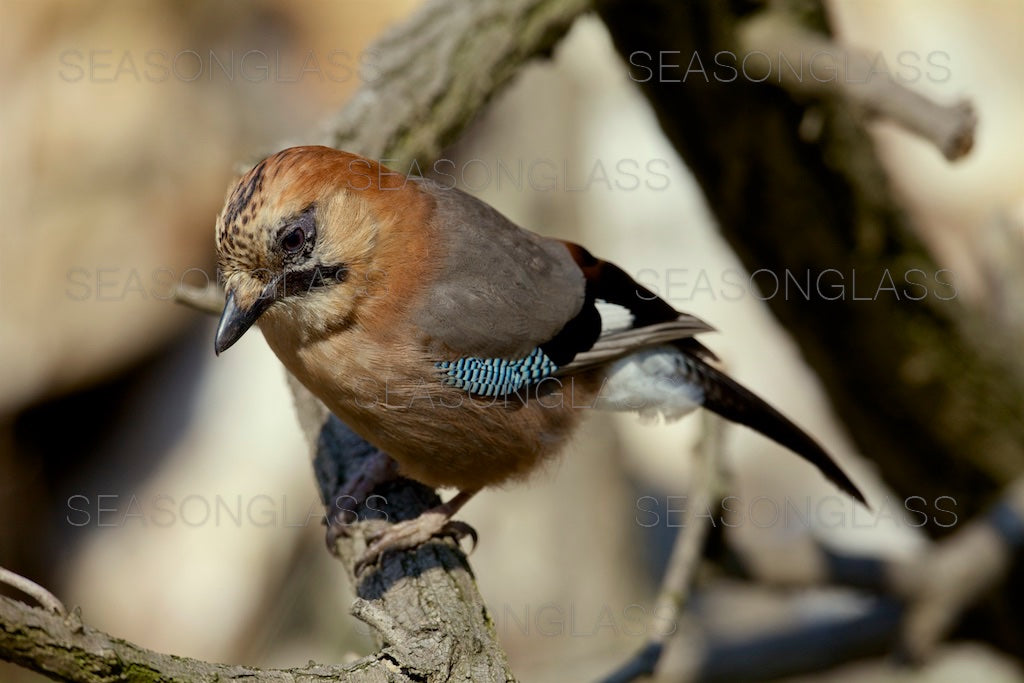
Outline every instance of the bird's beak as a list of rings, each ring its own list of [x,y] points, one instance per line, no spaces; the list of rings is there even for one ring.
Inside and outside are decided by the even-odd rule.
[[[217,330],[215,340],[215,353],[218,355],[230,347],[241,338],[244,333],[250,328],[274,301],[273,293],[265,291],[249,308],[240,307],[236,302],[235,291],[229,290]]]

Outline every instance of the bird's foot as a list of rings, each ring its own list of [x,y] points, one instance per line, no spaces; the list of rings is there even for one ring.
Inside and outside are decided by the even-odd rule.
[[[424,543],[435,537],[451,537],[458,541],[468,536],[472,539],[474,549],[478,540],[477,532],[467,523],[450,519],[476,493],[475,489],[461,492],[448,502],[428,510],[413,519],[399,522],[371,535],[368,539],[369,545],[356,562],[354,570],[357,575],[374,563],[386,552],[411,549]]]
[[[366,568],[374,564],[387,552],[412,549],[427,542],[433,538],[451,537],[457,541],[470,536],[474,549],[478,539],[477,532],[467,523],[450,519],[446,512],[434,507],[413,519],[394,524],[372,535],[367,540],[371,543],[356,562],[354,570],[357,575]]]
[[[341,538],[349,536],[351,525],[359,519],[358,508],[366,503],[377,486],[398,477],[398,465],[391,457],[381,451],[376,451],[374,454],[364,459],[355,474],[347,480],[331,501],[325,520],[327,526],[325,540],[329,551],[335,552],[337,541]]]

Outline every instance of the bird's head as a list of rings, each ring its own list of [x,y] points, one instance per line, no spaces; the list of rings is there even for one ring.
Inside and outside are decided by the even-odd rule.
[[[394,226],[396,211],[382,195],[391,183],[399,192],[388,193],[396,198],[409,195],[396,185],[402,177],[365,158],[324,147],[296,147],[282,151],[260,162],[239,180],[230,191],[215,228],[218,266],[226,288],[227,299],[216,334],[215,350],[218,354],[234,344],[255,322],[281,324],[308,339],[323,335],[351,320],[363,297],[374,295],[375,282],[374,271],[382,234]]]

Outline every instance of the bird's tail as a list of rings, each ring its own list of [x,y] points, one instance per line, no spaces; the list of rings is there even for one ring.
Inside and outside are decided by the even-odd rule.
[[[733,422],[741,424],[757,431],[799,455],[814,465],[831,481],[841,489],[866,506],[866,501],[861,491],[818,443],[801,429],[762,399],[720,371],[691,354],[686,354],[688,358],[687,369],[697,375],[693,380],[703,388],[703,407]]]

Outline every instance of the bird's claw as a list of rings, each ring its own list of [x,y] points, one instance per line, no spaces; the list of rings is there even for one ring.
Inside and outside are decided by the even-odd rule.
[[[478,535],[474,528],[467,523],[450,519],[439,513],[429,511],[416,518],[391,525],[370,535],[367,539],[370,544],[355,563],[354,570],[356,575],[375,563],[387,552],[412,549],[434,538],[449,537],[459,541],[468,536],[472,541],[471,553],[478,543]]]
[[[458,543],[467,537],[471,540],[471,545],[468,554],[472,554],[476,547],[478,542],[478,535],[475,529],[467,523],[455,520],[450,520],[433,536],[436,538],[442,538],[446,537],[451,538]]]
[[[325,517],[325,523],[327,527],[325,533],[325,540],[328,551],[337,556],[337,544],[340,539],[347,538],[351,535],[351,525],[358,519],[354,516],[343,512]]]

